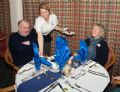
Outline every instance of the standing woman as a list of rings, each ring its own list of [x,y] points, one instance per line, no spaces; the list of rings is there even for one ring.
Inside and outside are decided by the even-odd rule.
[[[50,55],[51,45],[51,39],[52,41],[51,33],[53,30],[62,31],[63,29],[57,26],[58,24],[57,16],[51,12],[50,8],[47,3],[41,3],[39,7],[39,13],[41,15],[37,17],[35,21],[35,25],[34,27],[37,32],[38,36],[39,53],[39,54],[41,57],[44,53],[44,55],[48,55],[48,56]]]
[[[100,24],[95,24],[93,27],[92,31],[91,32],[91,36],[85,40],[87,44],[88,48],[88,60],[95,60],[93,61],[97,62],[103,66],[104,66],[108,59],[109,50],[107,42],[104,40],[104,27]]]

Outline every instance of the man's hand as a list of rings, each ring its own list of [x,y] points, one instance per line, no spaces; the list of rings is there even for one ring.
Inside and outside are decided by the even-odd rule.
[[[30,41],[26,41],[22,42],[22,44],[26,45],[30,45]]]

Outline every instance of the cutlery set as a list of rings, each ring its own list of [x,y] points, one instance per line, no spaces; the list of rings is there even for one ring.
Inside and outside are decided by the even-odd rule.
[[[90,90],[86,89],[75,83],[74,85],[78,88],[80,88],[89,92],[92,92]]]
[[[64,89],[61,84],[57,81],[58,82],[56,82],[52,84],[46,89],[42,92],[49,92],[55,88],[57,86],[59,86],[62,91],[65,92]]]
[[[17,74],[21,74],[34,68],[32,66],[31,68],[25,69],[22,71]]]
[[[27,76],[20,80],[23,82],[24,82],[30,79],[30,78],[34,78],[32,77],[36,76],[37,73],[33,72],[32,74]]]
[[[85,71],[84,73],[80,74],[82,75],[76,76],[75,80],[76,80],[80,77],[85,75],[86,73]]]
[[[88,67],[91,68],[97,64],[97,62],[96,62],[90,66]]]
[[[89,73],[100,76],[108,78],[108,76],[107,76],[103,73],[94,71],[92,70],[88,70]]]
[[[48,88],[43,91],[44,92],[49,92],[53,89],[58,85],[58,82],[54,82],[56,83],[51,84]]]
[[[75,75],[70,78],[75,78],[80,75],[82,74],[80,73],[79,73]]]
[[[65,81],[66,85],[67,83],[71,88],[76,90],[80,92],[82,92],[82,91],[75,87],[71,84],[70,83],[69,81]]]
[[[80,77],[85,75],[86,74],[85,70],[83,73],[79,73],[71,77],[72,78],[76,80]]]

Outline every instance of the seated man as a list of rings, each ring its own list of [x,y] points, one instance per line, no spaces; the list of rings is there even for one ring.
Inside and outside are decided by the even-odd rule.
[[[37,42],[37,35],[35,31],[34,30],[30,31],[30,23],[29,25],[28,21],[24,20],[20,20],[18,23],[18,32],[12,33],[9,39],[9,44],[8,42],[9,46],[9,49],[11,53],[13,59],[13,63],[19,67],[21,67],[32,60],[33,58],[34,53],[33,52],[32,42],[38,43]]]

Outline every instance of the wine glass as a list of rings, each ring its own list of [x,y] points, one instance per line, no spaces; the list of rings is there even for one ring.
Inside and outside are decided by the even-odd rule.
[[[40,74],[40,62],[38,61],[36,62],[35,63],[35,68],[37,76],[37,79],[40,79],[39,72]]]
[[[81,65],[81,70],[84,74],[86,72],[85,67],[85,66],[87,62],[87,60],[83,60],[85,61],[80,61]]]
[[[64,75],[68,77],[69,76],[72,74],[72,66],[68,64],[67,63],[63,69],[63,73],[66,74]]]

